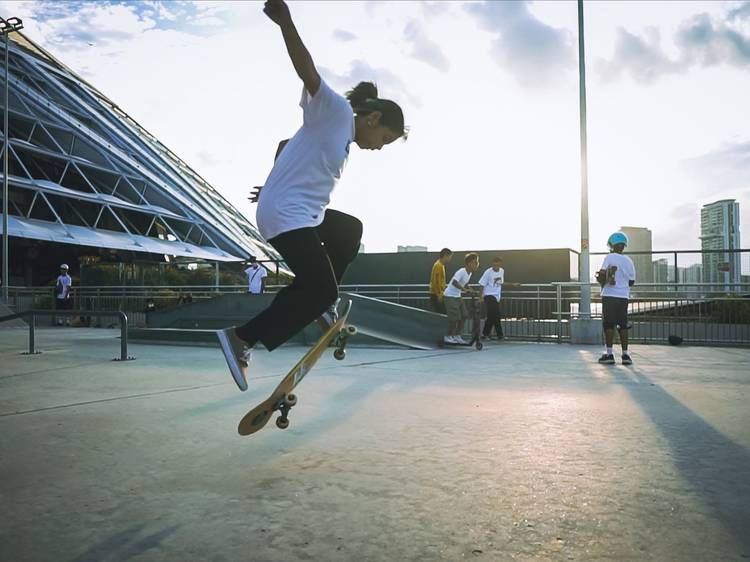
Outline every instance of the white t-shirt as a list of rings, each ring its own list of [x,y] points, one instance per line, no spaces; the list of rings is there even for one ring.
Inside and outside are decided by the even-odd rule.
[[[248,278],[248,292],[255,294],[260,294],[262,289],[262,279],[268,276],[265,267],[259,265],[255,267],[251,266],[246,269],[245,272]]]
[[[321,80],[319,89],[313,97],[303,88],[300,104],[303,110],[303,125],[288,142],[277,159],[260,193],[256,216],[257,225],[262,236],[267,240],[296,229],[317,226],[323,221],[325,209],[330,201],[330,195],[340,177],[349,153],[349,146],[354,137],[354,116],[350,103]]]
[[[635,281],[636,275],[634,264],[630,258],[624,255],[614,252],[606,256],[602,264],[601,269],[606,269],[610,266],[616,266],[617,270],[615,273],[615,285],[605,284],[601,292],[602,297],[615,297],[628,299],[630,291],[629,280]]]
[[[72,279],[69,275],[65,274],[66,275],[59,275],[56,282],[56,298],[62,300],[66,299],[68,297],[72,283]],[[62,290],[59,290],[61,286]]]
[[[501,295],[501,287],[504,281],[504,268],[499,268],[497,272],[492,268],[488,268],[481,277],[479,283],[483,288],[483,296],[493,296],[499,302]]]
[[[471,274],[464,268],[460,268],[453,276],[447,286],[444,292],[444,296],[449,297],[461,297],[461,291],[452,284],[454,280],[463,287],[465,287],[469,281]]]

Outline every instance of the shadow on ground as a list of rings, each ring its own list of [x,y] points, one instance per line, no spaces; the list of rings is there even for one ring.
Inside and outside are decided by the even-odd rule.
[[[672,451],[675,465],[681,475],[715,516],[736,539],[743,549],[743,557],[750,557],[750,452],[718,431],[705,420],[672,396],[637,368],[631,368],[630,372],[639,385],[618,369],[613,370],[614,380],[626,389],[645,414],[649,417]]]

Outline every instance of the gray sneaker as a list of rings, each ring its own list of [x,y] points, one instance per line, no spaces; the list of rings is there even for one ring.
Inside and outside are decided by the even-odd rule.
[[[252,354],[252,350],[246,343],[235,334],[234,326],[226,329],[217,331],[217,336],[221,345],[222,350],[233,378],[238,387],[243,391],[247,390],[248,386],[247,381],[247,372]]]

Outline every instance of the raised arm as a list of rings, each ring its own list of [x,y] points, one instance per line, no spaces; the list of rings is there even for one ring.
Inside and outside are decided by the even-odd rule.
[[[304,45],[292,20],[289,8],[284,0],[266,0],[264,7],[264,13],[280,27],[287,50],[296,72],[303,82],[306,89],[311,96],[315,95],[319,88],[321,79],[316,69],[310,53]]]

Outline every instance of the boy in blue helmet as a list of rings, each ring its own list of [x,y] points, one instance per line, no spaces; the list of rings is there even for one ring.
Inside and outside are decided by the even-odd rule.
[[[597,361],[602,364],[615,364],[613,352],[614,328],[618,328],[622,350],[622,363],[627,366],[633,363],[628,351],[628,321],[627,316],[630,287],[634,285],[636,274],[635,268],[631,259],[622,253],[628,244],[628,237],[623,232],[616,232],[609,237],[608,242],[611,253],[606,256],[596,277],[601,286],[603,327],[606,341],[606,351]]]

